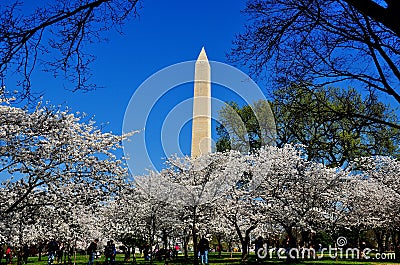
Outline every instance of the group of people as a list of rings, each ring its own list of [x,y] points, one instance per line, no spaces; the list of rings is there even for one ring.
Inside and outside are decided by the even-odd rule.
[[[198,243],[198,255],[200,259],[201,264],[207,265],[208,263],[209,241],[203,236]],[[115,245],[111,239],[105,247],[104,251],[105,259],[105,265],[115,265],[116,250]],[[89,256],[89,260],[87,265],[93,265],[95,260],[97,256],[97,250],[99,239],[96,239],[92,241],[87,249],[87,253]],[[145,260],[150,260],[150,247],[147,243],[143,249],[144,253]],[[174,249],[177,254],[179,247],[177,244]],[[47,264],[51,265],[51,263]],[[49,257],[50,260],[50,254]],[[50,245],[49,248],[50,250]]]
[[[115,265],[116,249],[114,242],[111,240],[107,242],[107,243],[104,250],[105,260],[105,265]],[[87,255],[88,253],[89,257],[88,265],[93,265],[95,258],[97,258],[97,248],[99,240],[100,239],[96,239],[92,242],[91,242],[87,250]]]
[[[3,258],[4,256],[6,264],[12,264],[12,261],[14,252],[14,248],[9,244],[5,244],[1,246],[0,247],[0,265]],[[25,244],[21,250],[20,248],[17,252],[18,256],[18,260],[22,262],[23,264],[27,264],[29,255],[29,248],[27,244]]]
[[[61,263],[64,256],[64,251],[65,249],[64,244],[53,239],[50,240],[50,241],[39,244],[35,246],[30,246],[26,243],[21,246],[23,247],[14,247],[10,244],[0,245],[0,265],[3,258],[5,258],[6,262],[5,264],[12,264],[13,258],[17,258],[18,264],[28,264],[28,259],[31,253],[37,253],[41,253],[43,249],[47,250],[48,259],[47,260],[47,265],[51,265],[55,261]],[[39,254],[39,260],[41,255]]]
[[[63,257],[66,258],[67,256],[64,257],[64,253],[65,251],[68,255],[68,259],[70,259],[69,256],[72,252],[72,249],[66,249],[64,244],[62,242],[52,239],[47,243],[48,261],[48,265],[54,264],[52,263],[55,261],[57,261],[57,263],[62,263]]]

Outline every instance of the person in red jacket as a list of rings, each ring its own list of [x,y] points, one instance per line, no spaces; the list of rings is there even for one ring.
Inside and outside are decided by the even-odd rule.
[[[6,259],[6,264],[12,264],[12,250],[10,246],[7,246],[5,253]]]

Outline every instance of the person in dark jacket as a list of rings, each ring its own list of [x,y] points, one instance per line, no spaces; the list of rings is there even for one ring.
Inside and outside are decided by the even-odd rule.
[[[111,250],[110,241],[107,241],[107,243],[104,250],[105,259],[105,263],[103,264],[108,265],[110,264]]]
[[[96,255],[97,248],[97,244],[99,241],[99,239],[96,239],[92,242],[91,242],[87,250],[87,255],[88,253],[89,257],[88,265],[93,265],[94,260]]]
[[[58,249],[58,244],[55,240],[51,240],[48,244],[47,246],[48,254],[48,265],[52,265],[53,261],[54,261],[56,252]]]
[[[115,245],[112,240],[110,241],[108,241],[106,246],[105,249],[105,257],[106,259],[105,264],[109,264],[114,265],[115,263],[116,249]]]
[[[203,236],[200,240],[198,245],[199,255],[201,260],[201,264],[208,264],[208,257],[209,245],[209,241]]]
[[[262,236],[259,236],[255,242],[255,248],[256,260],[258,261],[260,260],[259,255],[259,250],[263,248],[264,241]]]

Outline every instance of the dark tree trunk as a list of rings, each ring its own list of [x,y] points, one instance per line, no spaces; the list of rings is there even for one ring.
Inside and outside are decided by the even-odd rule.
[[[243,260],[247,259],[248,253],[248,242],[245,238],[245,240],[241,241],[242,259]]]
[[[198,265],[198,254],[197,237],[197,233],[195,228],[194,226],[192,230],[193,244],[193,248],[194,252],[193,263],[194,265]],[[195,223],[192,224],[195,225]]]
[[[72,264],[72,257],[73,249],[71,245],[71,243],[72,242],[68,241],[67,248],[67,256],[68,264]]]
[[[373,229],[375,236],[377,241],[378,247],[379,252],[382,253],[384,252],[383,240],[383,236],[384,234],[382,230],[378,229]]]
[[[151,217],[150,222],[148,238],[149,247],[149,255],[150,253],[149,261],[150,265],[152,265],[154,264],[153,249],[155,235],[156,229],[156,217],[154,213]]]
[[[287,262],[289,262],[289,263],[297,261],[297,257],[291,257],[290,252],[290,250],[296,248],[297,246],[296,238],[293,232],[293,227],[291,226],[287,226],[289,227],[285,227],[285,231],[286,231],[288,237],[288,241],[286,247],[288,252],[287,255]]]
[[[249,254],[248,250],[249,252],[250,240],[250,234],[251,230],[254,230],[252,229],[248,229],[247,231],[246,229],[245,236],[244,244],[242,245],[242,249],[243,253],[242,256],[244,256],[246,258]]]
[[[235,228],[238,235],[241,243],[242,253],[242,260],[246,260],[248,255],[248,249],[250,241],[250,234],[256,227],[254,224],[245,231],[245,235],[244,238],[237,223],[235,223]]]
[[[194,251],[193,262],[194,265],[198,265],[199,263],[198,254],[197,237],[197,232],[196,227],[197,221],[196,223],[197,215],[197,208],[196,204],[193,208],[193,216],[192,229],[193,247]]]
[[[38,246],[38,261],[42,261],[42,254],[43,248],[43,244],[41,241]]]
[[[135,246],[133,246],[132,249],[132,265],[136,265],[137,263],[136,259]]]
[[[391,30],[398,36],[400,37],[400,21],[398,15],[399,10],[398,8],[398,4],[388,5],[386,8],[378,4],[372,0],[363,1],[359,0],[344,0],[348,3],[354,7],[360,12],[383,24]],[[392,1],[395,2],[397,1]]]
[[[390,235],[388,229],[386,229],[385,234],[385,251],[389,251],[391,250],[390,247],[391,244],[390,239]]]
[[[397,261],[400,260],[400,247],[399,243],[398,232],[394,230],[392,232],[392,241],[395,251],[395,257]]]
[[[184,255],[185,261],[188,261],[188,246],[189,236],[187,236],[185,235],[183,239],[183,243]]]
[[[22,249],[20,246],[17,251],[17,265],[22,265]]]
[[[310,231],[308,230],[302,230],[301,233],[301,246],[303,246],[307,248],[310,246]]]
[[[294,228],[290,227],[287,232],[288,234],[289,244],[291,248],[296,248],[297,244],[296,242],[296,238],[293,233],[293,229]]]

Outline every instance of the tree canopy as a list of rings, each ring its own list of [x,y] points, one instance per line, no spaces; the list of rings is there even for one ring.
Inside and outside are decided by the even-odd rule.
[[[399,156],[399,129],[396,125],[398,121],[393,109],[379,101],[376,97],[367,96],[363,98],[355,89],[341,89],[332,87],[311,90],[305,87],[294,85],[288,88],[276,90],[273,99],[270,103],[274,114],[277,128],[276,140],[278,147],[288,143],[303,145],[308,159],[320,162],[330,166],[342,166],[359,157],[377,155]],[[260,142],[260,126],[252,107],[247,105],[240,107],[233,102],[220,110],[220,118],[222,122],[217,128],[217,132],[220,137],[216,144],[218,151],[223,151],[229,149],[239,150],[236,145],[232,142],[231,138],[248,138],[251,151],[265,145]],[[226,115],[229,109],[235,111],[244,125],[242,130],[237,129],[239,123],[231,120],[234,115]],[[263,105],[257,102],[258,107]]]
[[[0,215],[2,219],[7,215],[30,208],[33,213],[44,206],[64,204],[70,207],[77,204],[94,205],[116,193],[120,185],[126,178],[128,173],[123,161],[117,158],[115,151],[121,147],[121,141],[129,135],[119,136],[108,133],[104,133],[94,125],[94,121],[83,122],[81,116],[69,113],[68,109],[63,110],[50,106],[43,106],[39,103],[35,111],[30,112],[20,108],[9,106],[9,99],[1,99],[0,104],[0,168],[1,177],[0,188],[1,195],[0,204]]]

